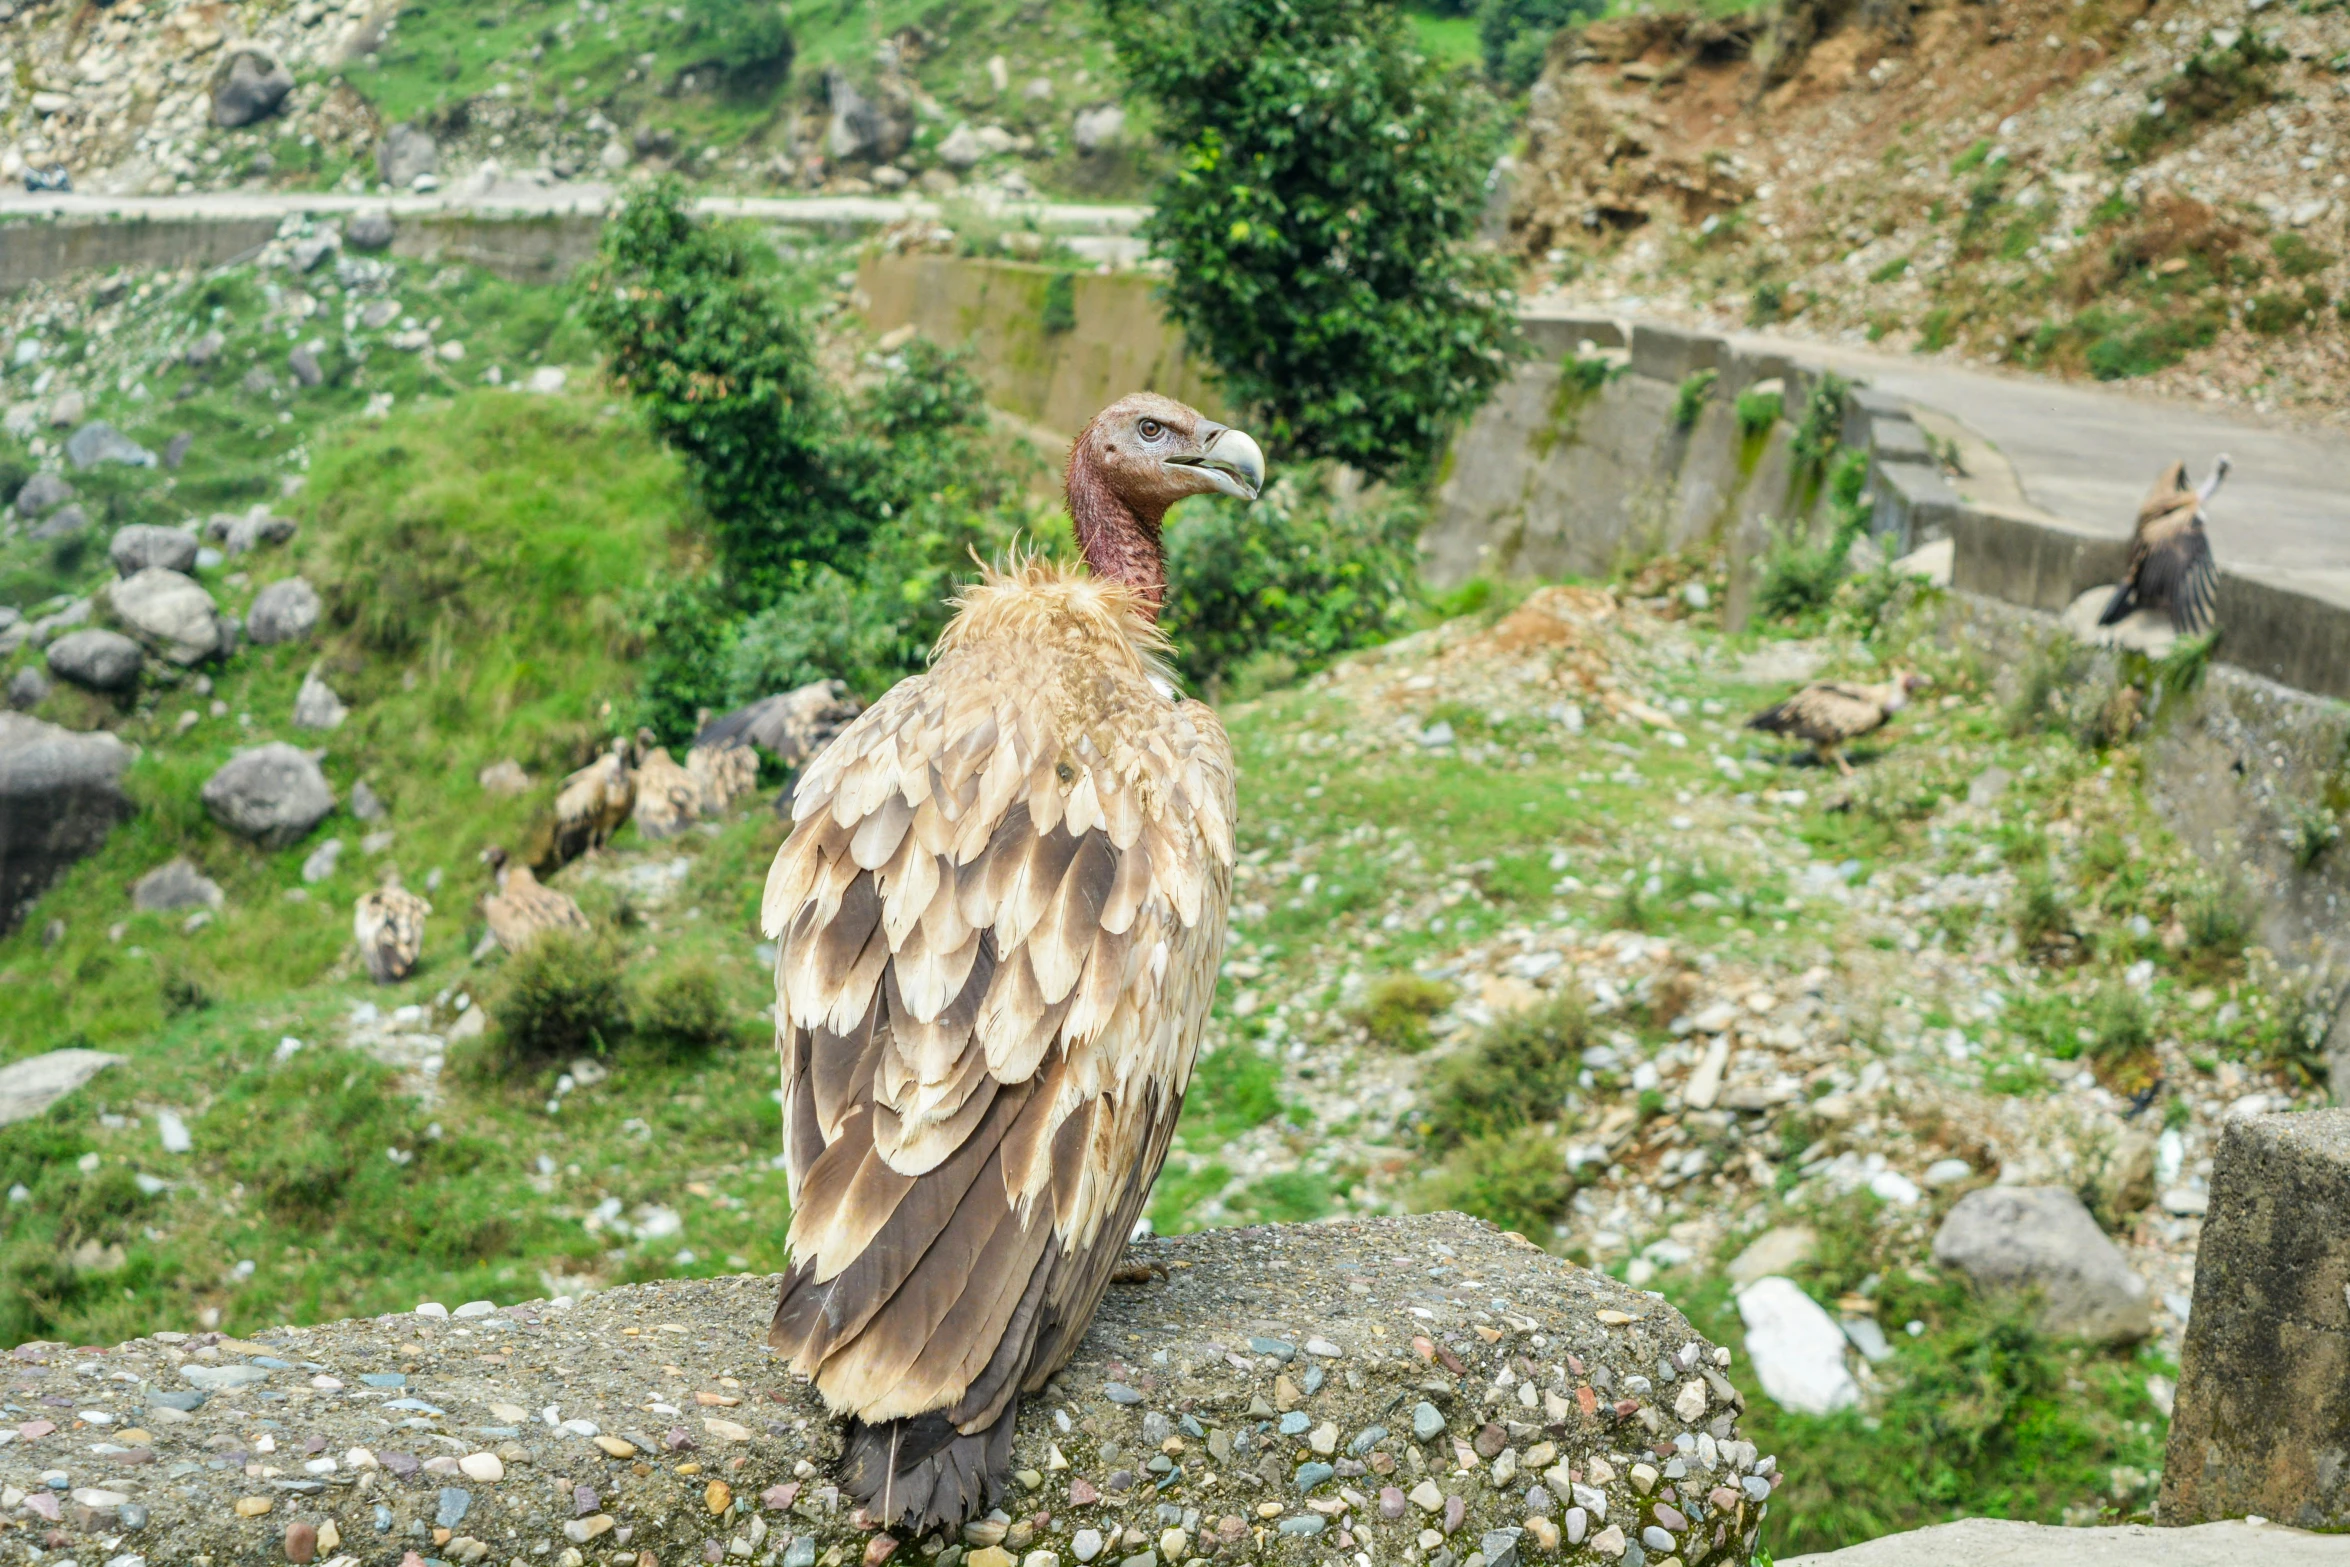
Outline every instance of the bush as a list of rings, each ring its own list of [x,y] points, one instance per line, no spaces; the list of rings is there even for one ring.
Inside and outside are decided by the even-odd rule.
[[[717,972],[705,963],[692,963],[662,977],[646,987],[634,1011],[634,1034],[639,1043],[671,1059],[683,1059],[735,1044],[737,1031]]]
[[[1674,427],[1683,433],[1692,430],[1697,422],[1718,378],[1718,371],[1708,368],[1694,371],[1681,382],[1676,392],[1673,414]]]
[[[1600,14],[1606,7],[1603,0],[1483,0],[1476,8],[1479,38],[1487,79],[1511,93],[1526,91],[1539,76],[1551,41],[1561,28]]]
[[[1251,506],[1206,497],[1186,502],[1170,517],[1165,536],[1170,589],[1164,619],[1185,676],[1202,690],[1218,691],[1247,660],[1277,653],[1308,671],[1351,648],[1382,640],[1406,623],[1416,601],[1420,507],[1405,498],[1380,493],[1343,497],[1333,493],[1328,472],[1317,468],[1279,478]]]
[[[559,929],[543,934],[509,959],[487,1003],[507,1066],[522,1070],[584,1054],[602,1055],[621,1042],[630,1031],[630,1010],[620,967],[613,953],[589,936]]]
[[[1742,440],[1753,441],[1767,437],[1776,426],[1782,414],[1783,395],[1781,391],[1751,387],[1739,394],[1735,401],[1734,409]]]
[[[2251,28],[2243,28],[2224,49],[2207,33],[2199,50],[2151,92],[2149,110],[2133,121],[2121,140],[2124,153],[2142,162],[2203,124],[2229,119],[2276,96],[2275,66],[2287,57],[2285,50],[2263,40]]]
[[[1556,1135],[1531,1127],[1519,1127],[1509,1133],[1474,1137],[1457,1148],[1422,1186],[1413,1205],[1422,1210],[1455,1210],[1479,1217],[1543,1245],[1566,1213],[1576,1185],[1566,1169],[1565,1151]]]
[[[1773,529],[1771,544],[1764,558],[1756,592],[1756,606],[1768,619],[1801,622],[1817,617],[1829,607],[1844,576],[1854,535],[1839,527],[1824,537],[1817,536],[1799,519]]]
[[[1375,1046],[1407,1054],[1420,1053],[1431,1043],[1427,1021],[1452,1003],[1458,993],[1454,987],[1410,973],[1387,974],[1372,984],[1361,1006],[1354,1011],[1354,1020],[1364,1028]]]
[[[737,89],[776,83],[788,74],[794,54],[794,42],[785,20],[784,8],[774,0],[698,0],[685,11],[686,47],[697,51],[701,62],[719,66]]]
[[[1276,457],[1334,457],[1372,475],[1427,473],[1454,423],[1477,407],[1503,375],[1516,334],[1507,260],[1472,246],[1502,130],[1495,107],[1419,53],[1402,9],[1376,0],[1332,0],[1302,8],[1281,0],[1102,0],[1129,83],[1154,105],[1162,135],[1180,149],[1175,170],[1159,184],[1145,234],[1174,268],[1165,296],[1169,317],[1214,358],[1233,402],[1248,410]]]
[[[1580,1068],[1580,1057],[1588,1036],[1588,1020],[1577,1003],[1561,1000],[1503,1017],[1481,1032],[1470,1046],[1444,1059],[1431,1074],[1426,1135],[1434,1146],[1448,1151],[1476,1138],[1496,1136],[1557,1117]]]

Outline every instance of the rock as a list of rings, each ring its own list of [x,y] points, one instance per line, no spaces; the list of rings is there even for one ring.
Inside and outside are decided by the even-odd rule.
[[[1976,1518],[1885,1536],[1838,1551],[1780,1559],[1780,1567],[2335,1567],[2343,1553],[2338,1537],[2321,1536],[2242,1519],[2183,1527],[2138,1524],[2098,1527],[2071,1527],[1985,1518]]]
[[[222,827],[270,848],[282,848],[302,838],[334,808],[334,798],[317,763],[306,753],[280,741],[241,752],[212,776],[202,788],[203,803]]]
[[[241,517],[215,517],[207,529],[223,542],[228,554],[234,555],[248,552],[263,545],[281,544],[290,540],[297,531],[297,524],[291,519],[272,514],[264,507],[256,506]]]
[[[826,141],[828,155],[839,161],[882,163],[894,158],[904,149],[910,136],[911,124],[880,101],[864,96],[840,70],[831,68],[825,76],[830,113]]]
[[[379,210],[357,214],[345,225],[344,242],[350,248],[367,251],[383,250],[391,245],[395,232],[392,217],[386,212]]]
[[[20,711],[29,710],[47,698],[52,687],[49,681],[38,666],[26,665],[12,675],[8,684],[7,698],[10,708]]]
[[[1727,1274],[1734,1286],[1744,1287],[1772,1274],[1787,1274],[1816,1255],[1817,1232],[1807,1226],[1777,1226],[1760,1234],[1728,1265]]]
[[[248,370],[239,384],[246,393],[259,397],[267,396],[274,392],[278,385],[275,375],[266,368],[258,365]]]
[[[305,884],[316,884],[332,876],[336,870],[343,847],[341,839],[330,837],[319,844],[305,859],[300,869],[301,878]]]
[[[185,574],[194,567],[201,542],[188,529],[146,524],[132,524],[117,530],[109,546],[109,556],[119,576],[128,577],[151,566]]]
[[[1945,1158],[1930,1164],[1921,1177],[1922,1184],[1929,1189],[1937,1189],[1962,1183],[1974,1177],[1974,1167],[1966,1160],[1958,1158]]]
[[[225,629],[210,593],[182,572],[149,566],[112,584],[105,591],[114,614],[132,634],[169,661],[187,667],[226,650]]]
[[[2062,1188],[1991,1187],[1969,1193],[1951,1208],[1933,1242],[1934,1261],[1964,1273],[1977,1289],[1989,1293],[2039,1292],[2039,1321],[2045,1332],[2106,1343],[2143,1339],[2152,1329],[2149,1291],[2073,1192]]]
[[[110,692],[126,690],[135,683],[144,658],[138,644],[125,635],[104,629],[85,629],[68,633],[48,645],[45,658],[51,673],[91,690]]]
[[[121,1062],[122,1057],[89,1049],[67,1048],[21,1059],[0,1068],[0,1127],[36,1117],[104,1069]]]
[[[297,693],[292,712],[292,722],[296,727],[313,730],[330,731],[340,726],[346,717],[348,710],[337,694],[320,679],[317,668],[313,667],[307,674]]]
[[[381,819],[388,814],[387,808],[367,780],[361,779],[354,784],[350,802],[350,810],[354,817],[364,822],[369,822]]]
[[[941,162],[956,170],[968,170],[986,157],[987,150],[977,133],[966,123],[958,124],[952,132],[937,145],[937,156]]]
[[[433,138],[419,126],[404,121],[388,128],[376,153],[379,179],[396,190],[410,188],[418,177],[438,173],[438,148]]]
[[[731,741],[745,741],[773,755],[785,768],[798,768],[858,716],[861,707],[842,680],[822,680],[760,700],[711,721],[694,738],[691,749],[717,748]]]
[[[298,346],[288,355],[288,366],[297,383],[306,389],[319,387],[324,379],[323,369],[315,355],[308,346]]]
[[[2304,1528],[2350,1529],[2350,1474],[2341,1461],[2343,1434],[2350,1426],[2350,1204],[2350,1108],[2229,1119],[2224,1123],[2209,1185],[2210,1205],[2201,1238],[2159,1504],[2165,1523],[2186,1523],[2255,1513]]]
[[[195,908],[219,909],[226,900],[222,889],[184,856],[175,858],[147,873],[134,884],[132,895],[133,907],[143,912],[166,913]]]
[[[32,623],[29,629],[30,641],[36,646],[45,647],[65,632],[85,625],[90,619],[92,607],[89,598],[73,599],[55,612]]]
[[[182,431],[172,436],[166,446],[161,458],[163,467],[169,470],[179,470],[194,442],[193,433]]]
[[[49,417],[51,425],[58,428],[68,428],[79,424],[87,412],[87,399],[78,389],[68,388],[61,392],[52,405]]]
[[[134,442],[103,420],[83,424],[65,443],[65,454],[77,469],[87,469],[103,462],[149,467],[156,466],[158,459],[154,453]]]
[[[1108,104],[1078,111],[1073,120],[1072,140],[1078,152],[1089,155],[1116,144],[1122,137],[1125,125],[1125,109],[1119,104]]]
[[[308,636],[320,619],[322,604],[319,594],[304,578],[296,576],[271,583],[256,595],[247,614],[246,633],[254,643],[267,645],[289,642]]]
[[[200,368],[208,365],[216,360],[225,347],[225,337],[220,331],[212,330],[203,334],[184,351],[183,360],[189,367]]]
[[[518,763],[508,757],[481,769],[477,776],[477,784],[487,793],[504,796],[518,795],[528,790],[531,785],[531,779]]]
[[[36,540],[47,540],[66,537],[79,533],[88,525],[87,513],[82,505],[75,503],[60,507],[30,530],[29,537]]]
[[[1826,1414],[1859,1403],[1859,1389],[1845,1363],[1846,1336],[1831,1317],[1790,1279],[1776,1275],[1761,1278],[1739,1290],[1736,1298],[1746,1329],[1746,1352],[1766,1393],[1784,1408],[1810,1414]]]
[[[27,520],[42,517],[74,497],[76,490],[61,474],[54,472],[40,472],[23,482],[16,495],[14,505],[19,516]]]
[[[225,54],[212,79],[212,114],[215,125],[234,129],[252,124],[275,114],[295,84],[290,71],[258,46],[245,45]]]

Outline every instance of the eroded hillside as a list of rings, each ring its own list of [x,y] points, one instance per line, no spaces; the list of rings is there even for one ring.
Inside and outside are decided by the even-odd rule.
[[[2337,419],[2350,407],[2350,270],[2343,263],[2349,178],[2339,153],[2350,134],[2350,20],[2338,3],[2282,5],[2260,0],[2028,0],[1990,7],[1953,0],[1871,0],[1863,5],[1802,4],[1720,20],[1670,14],[1618,17],[1561,36],[1535,89],[1511,234],[1548,282],[1574,296],[1726,326],[1752,325],[2110,380],[2131,379],[2168,393]]]

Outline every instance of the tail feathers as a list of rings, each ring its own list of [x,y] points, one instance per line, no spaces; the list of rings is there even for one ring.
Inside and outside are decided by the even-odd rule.
[[[844,1470],[848,1488],[884,1526],[904,1525],[918,1535],[939,1527],[954,1527],[985,1514],[1002,1494],[1011,1462],[1018,1401],[1014,1398],[993,1425],[976,1434],[965,1435],[941,1415],[931,1414],[873,1425],[858,1421],[851,1424]]]
[[[1755,715],[1746,724],[1749,729],[1770,733],[1784,733],[1788,728],[1788,716],[1786,704],[1782,703]]]
[[[2136,608],[2134,584],[2126,582],[2118,586],[2096,623],[2102,626],[2117,624]]]

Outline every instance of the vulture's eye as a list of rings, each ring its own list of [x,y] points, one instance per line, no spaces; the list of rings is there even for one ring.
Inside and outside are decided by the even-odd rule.
[[[1166,433],[1165,426],[1155,419],[1146,417],[1139,421],[1138,429],[1142,439],[1148,442],[1155,443],[1163,439]]]

